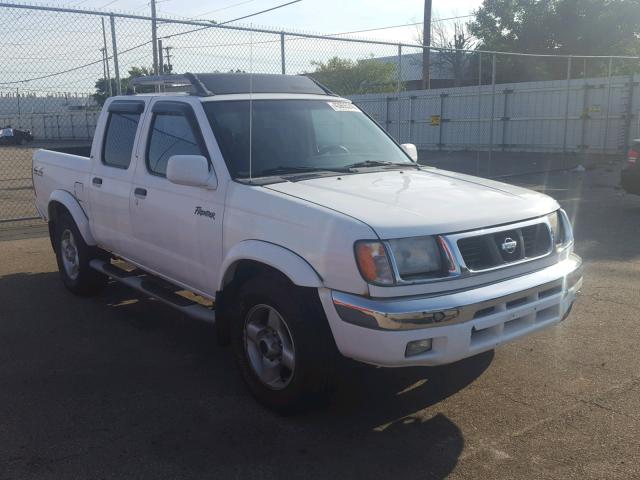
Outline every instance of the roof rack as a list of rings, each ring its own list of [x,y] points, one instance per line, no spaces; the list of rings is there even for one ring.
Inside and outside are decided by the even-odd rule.
[[[139,86],[190,87],[190,94],[204,97],[217,95],[259,93],[293,93],[338,96],[311,76],[299,75],[260,74],[236,73],[185,73],[181,74],[156,75],[136,77],[130,82],[134,88]]]

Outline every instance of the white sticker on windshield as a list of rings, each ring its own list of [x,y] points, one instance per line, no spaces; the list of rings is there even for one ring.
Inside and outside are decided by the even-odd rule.
[[[357,107],[351,103],[347,102],[327,102],[330,107],[334,110],[340,112],[359,112],[359,111],[358,107]]]

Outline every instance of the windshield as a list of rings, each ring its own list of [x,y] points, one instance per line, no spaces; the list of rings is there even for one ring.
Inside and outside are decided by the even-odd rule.
[[[415,165],[380,127],[354,106],[347,102],[320,100],[253,100],[251,174],[252,178],[291,173],[321,171],[348,171],[352,168],[382,166],[387,167]],[[225,160],[233,178],[244,179],[250,176],[249,167],[249,100],[237,101],[217,101],[204,103],[204,107]]]

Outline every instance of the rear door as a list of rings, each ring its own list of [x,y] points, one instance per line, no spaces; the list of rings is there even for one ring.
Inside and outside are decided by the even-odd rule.
[[[96,130],[104,132],[102,138],[94,142],[93,150],[92,169],[88,188],[91,211],[90,219],[93,234],[99,245],[111,251],[124,254],[130,246],[132,234],[129,207],[130,195],[135,168],[134,152],[145,104],[144,100],[115,100],[108,105],[104,128]]]
[[[218,263],[222,233],[223,189],[209,190],[204,188],[173,184],[166,179],[166,171],[169,158],[174,155],[203,155],[208,159],[211,167],[211,157],[205,143],[194,109],[202,110],[201,106],[186,102],[164,100],[160,98],[152,104],[150,116],[147,120],[145,143],[139,146],[140,160],[135,175],[131,200],[132,229],[135,243],[132,259],[147,269],[200,293],[213,294],[215,287],[209,284],[207,273],[211,266]]]

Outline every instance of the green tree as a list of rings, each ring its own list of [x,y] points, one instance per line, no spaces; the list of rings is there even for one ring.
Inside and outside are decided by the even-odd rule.
[[[307,74],[336,93],[342,95],[369,93],[376,93],[396,91],[397,87],[396,64],[382,62],[373,58],[357,60],[343,59],[338,57],[334,57],[325,62],[312,61],[311,64],[315,67],[315,71]]]
[[[128,76],[120,79],[121,89],[122,93],[132,93],[131,80],[136,77],[141,76],[151,75],[152,69],[145,67],[134,67],[129,68]],[[109,96],[109,83],[106,78],[101,78],[96,81],[95,85],[96,91],[92,96],[101,107]],[[139,87],[135,90],[139,93],[148,93],[153,91],[153,87]],[[111,80],[111,91],[114,96],[117,91],[117,85],[116,81],[113,77]]]
[[[640,55],[640,0],[484,0],[482,6],[474,12],[475,18],[469,25],[470,33],[480,41],[479,49],[540,54],[602,55]],[[536,79],[540,77],[561,78],[566,74],[566,62],[562,61],[509,57],[498,58],[499,73],[504,80]],[[591,62],[593,69],[587,69],[590,75],[601,74],[606,67],[606,62]],[[574,75],[580,75],[582,66],[576,65]],[[621,62],[616,69],[620,74],[623,67]]]

